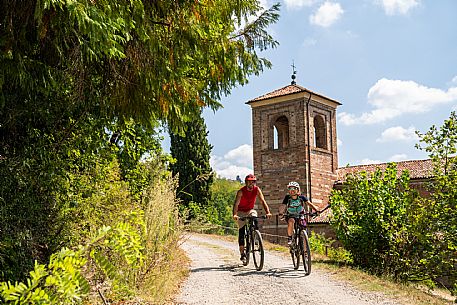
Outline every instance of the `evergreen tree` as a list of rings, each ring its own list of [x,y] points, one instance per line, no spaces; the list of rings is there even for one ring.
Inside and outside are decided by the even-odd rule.
[[[201,113],[186,125],[187,129],[185,135],[175,134],[170,131],[171,145],[171,156],[176,159],[176,162],[170,166],[172,173],[179,176],[178,197],[182,202],[181,207],[189,210],[189,217],[193,218],[209,205],[210,193],[210,188],[213,181],[213,173],[209,161],[212,147],[208,142],[207,138],[208,132],[203,118]]]

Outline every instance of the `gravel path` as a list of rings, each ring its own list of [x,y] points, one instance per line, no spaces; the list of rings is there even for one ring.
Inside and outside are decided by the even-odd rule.
[[[175,303],[180,305],[203,304],[228,304],[232,305],[257,304],[275,304],[358,305],[393,305],[400,304],[380,294],[361,292],[348,284],[332,279],[330,275],[314,268],[309,276],[305,276],[303,270],[294,270],[289,256],[280,253],[266,252],[263,270],[259,272],[255,270],[252,259],[248,266],[243,266],[239,260],[237,245],[233,242],[229,242],[206,235],[192,234],[185,237],[185,242],[181,245],[192,261],[190,276],[183,285],[181,292],[176,298]]]

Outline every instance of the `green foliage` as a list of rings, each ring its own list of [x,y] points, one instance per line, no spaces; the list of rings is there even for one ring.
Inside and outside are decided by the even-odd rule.
[[[52,254],[66,247],[82,244],[104,224],[114,228],[119,219],[144,206],[144,196],[152,182],[165,177],[164,170],[169,159],[160,151],[157,128],[167,123],[177,133],[205,107],[216,109],[220,106],[218,99],[239,84],[245,84],[249,75],[261,73],[271,63],[257,55],[258,50],[276,46],[277,42],[266,32],[266,28],[278,19],[278,4],[263,13],[257,0],[159,1],[66,1],[45,0],[24,2],[0,2],[0,193],[0,280],[23,281],[36,264],[48,264]],[[250,23],[255,14],[260,16]]]
[[[332,194],[332,208],[334,216],[332,223],[345,247],[351,252],[355,264],[378,274],[382,273],[404,281],[420,281],[430,286],[438,282],[454,291],[457,280],[457,217],[455,212],[457,200],[457,118],[455,112],[452,112],[450,118],[439,128],[432,126],[426,134],[418,134],[423,145],[416,146],[428,152],[434,165],[433,178],[428,186],[431,195],[427,198],[416,197],[407,187],[409,177],[404,173],[398,176],[394,167],[390,165],[384,173],[377,171],[369,177],[365,172],[358,176],[349,176],[345,188]]]
[[[0,260],[0,269],[4,272],[0,277],[5,279],[18,280],[32,269],[34,260],[44,263],[52,253],[71,242],[71,224],[78,215],[82,199],[89,197],[103,187],[99,184],[107,183],[106,178],[115,156],[113,150],[104,140],[102,131],[91,136],[83,136],[101,125],[96,120],[88,119],[76,129],[71,121],[63,122],[52,131],[50,125],[41,130],[35,129],[27,136],[17,135],[22,141],[23,147],[16,146],[17,143],[12,144],[10,139],[3,143],[10,150],[0,153],[0,175],[5,178],[0,185],[1,202],[0,209],[0,220],[3,228],[0,234],[0,257],[5,257],[4,261]]]
[[[210,205],[206,207],[201,207],[198,203],[190,202],[186,212],[197,216],[189,220],[186,225],[186,229],[197,232],[202,232],[210,234],[227,234],[231,235],[235,234],[238,230],[232,216],[232,209],[236,193],[241,186],[239,182],[222,178],[216,177],[211,187],[211,192]]]
[[[257,0],[230,1],[224,0],[199,1],[177,1],[160,0],[151,3],[139,0],[129,1],[55,1],[47,0],[27,4],[13,3],[2,6],[0,17],[0,35],[2,39],[0,47],[1,86],[0,103],[8,109],[15,108],[10,102],[13,96],[24,93],[20,100],[28,99],[28,105],[41,112],[53,101],[59,101],[62,106],[74,105],[88,112],[111,117],[133,118],[143,125],[154,124],[157,119],[169,121],[176,129],[197,114],[200,107],[207,106],[216,109],[221,105],[216,101],[238,84],[245,84],[249,75],[259,73],[271,65],[269,61],[258,56],[257,51],[276,46],[277,42],[265,31],[268,26],[278,20],[279,4],[263,12]],[[260,16],[250,23],[248,19],[256,15]],[[40,96],[45,99],[54,95],[50,100],[36,99]],[[237,29],[242,22],[246,25]]]
[[[234,201],[235,201],[236,193],[242,186],[239,182],[223,178],[216,178],[214,182],[211,187],[211,204],[213,208],[217,211],[217,220],[215,219],[213,223],[227,227],[236,227],[232,217],[233,217],[233,210],[232,212]]]
[[[311,251],[313,253],[317,253],[322,255],[326,255],[329,259],[335,262],[345,264],[349,264],[353,263],[351,255],[345,248],[341,247],[333,247],[332,244],[334,241],[330,239],[325,237],[324,235],[314,233],[310,235],[309,239]]]
[[[165,181],[155,184],[154,188],[149,188],[144,201],[144,208],[124,213],[123,220],[116,223],[112,226],[103,226],[91,235],[84,245],[77,247],[73,250],[65,248],[51,255],[49,263],[45,265],[35,262],[35,266],[26,281],[13,284],[9,281],[0,283],[0,301],[4,304],[78,304],[98,297],[99,293],[103,294],[109,301],[118,300],[125,300],[134,295],[139,296],[139,289],[149,289],[148,296],[152,293],[151,277],[155,277],[160,270],[155,270],[169,260],[169,252],[173,250],[180,232],[177,223],[173,182]]]
[[[421,261],[422,265],[429,271],[433,279],[441,278],[445,280],[447,286],[451,287],[457,285],[457,215],[456,211],[457,207],[457,117],[455,112],[452,112],[449,119],[445,120],[443,125],[438,128],[436,126],[432,126],[429,131],[424,134],[418,133],[423,146],[417,145],[418,148],[423,149],[428,152],[434,165],[434,179],[430,186],[430,190],[432,194],[431,198],[428,202],[427,208],[424,208],[422,219],[426,220],[426,231],[422,233],[422,238],[426,238],[430,244],[426,251],[426,255]],[[457,294],[457,289],[453,291]]]
[[[171,172],[179,178],[179,184],[177,196],[182,202],[181,207],[188,210],[190,218],[196,218],[201,209],[205,209],[209,206],[210,194],[210,188],[213,181],[213,175],[209,160],[212,147],[208,142],[207,137],[208,133],[204,121],[200,113],[193,121],[189,122],[185,136],[170,133],[171,145],[170,149],[172,157],[176,159],[176,162],[170,165]]]
[[[135,199],[140,199],[142,193],[149,185],[150,181],[157,177],[151,175],[164,170],[164,164],[168,159],[162,154],[161,143],[162,138],[158,136],[158,132],[154,129],[146,128],[131,119],[128,121],[122,121],[109,127],[114,131],[109,142],[115,143],[119,150],[118,154],[122,177],[129,182],[130,191]],[[157,171],[151,171],[147,169],[148,165],[146,159],[149,164],[154,163],[153,167],[156,167]]]
[[[87,295],[89,291],[89,285],[87,281],[81,274],[81,268],[87,262],[84,257],[82,248],[76,251],[63,248],[60,252],[53,254],[47,266],[36,263],[34,270],[30,272],[30,278],[28,278],[26,283],[21,283],[2,282],[0,288],[0,296],[6,304],[72,304],[81,302],[81,296]]]
[[[399,277],[408,271],[409,264],[403,261],[404,249],[400,246],[405,244],[409,237],[407,230],[408,216],[407,208],[412,205],[416,195],[408,187],[409,175],[406,171],[397,176],[396,164],[390,164],[383,173],[380,169],[369,175],[363,171],[359,176],[348,176],[345,187],[341,190],[334,191],[331,198],[333,214],[332,224],[345,248],[350,252],[356,265],[378,274],[393,274]]]

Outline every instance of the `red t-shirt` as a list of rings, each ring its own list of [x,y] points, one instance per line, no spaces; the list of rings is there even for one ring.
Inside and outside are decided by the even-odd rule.
[[[241,188],[242,194],[239,205],[238,206],[238,210],[243,212],[247,212],[253,209],[255,204],[257,195],[259,191],[259,188],[255,185],[254,185],[252,190],[250,191],[248,190],[246,186],[245,186]]]

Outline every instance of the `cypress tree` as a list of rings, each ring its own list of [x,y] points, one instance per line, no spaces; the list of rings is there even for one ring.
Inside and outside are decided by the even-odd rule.
[[[185,209],[191,207],[189,217],[192,218],[196,216],[195,214],[209,205],[210,193],[210,188],[213,181],[213,173],[209,161],[212,147],[207,140],[208,131],[200,110],[200,114],[187,123],[186,130],[184,135],[176,134],[170,132],[171,147],[170,148],[172,157],[176,159],[176,163],[169,165],[173,175],[178,175],[179,180],[177,197],[181,200],[181,207]]]

